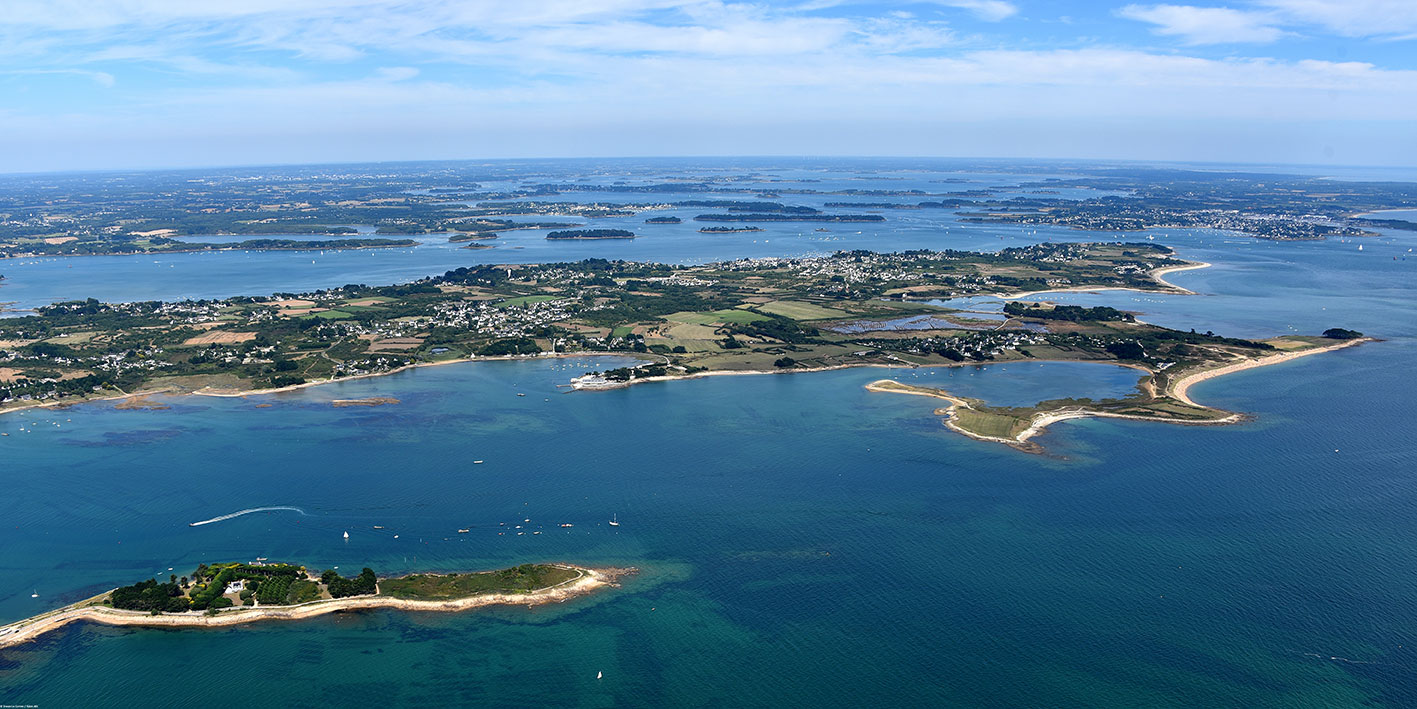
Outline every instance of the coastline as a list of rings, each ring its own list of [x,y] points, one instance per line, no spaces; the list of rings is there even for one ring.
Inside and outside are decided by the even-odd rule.
[[[143,256],[213,252],[225,252],[244,251],[267,252],[350,251],[391,248],[414,248],[422,244],[415,243],[411,244],[397,244],[367,245],[321,248],[317,246],[308,247],[216,248],[174,249],[155,251],[140,251],[113,253],[32,254],[8,256],[0,256],[1,260],[59,258],[102,256]],[[309,243],[319,244],[313,241]]]
[[[390,370],[330,379],[315,380],[279,388],[239,390],[209,389],[205,387],[188,391],[175,391],[173,387],[162,387],[146,388],[111,395],[73,400],[42,402],[0,409],[0,416],[22,411],[54,408],[59,409],[86,404],[156,395],[183,396],[206,396],[224,398],[242,398],[261,395],[283,393],[312,387],[376,377],[387,376],[418,368],[454,364],[494,361],[530,360],[540,358],[562,358],[608,356],[643,358],[644,353],[628,352],[580,352],[576,353],[541,353],[533,355],[503,355],[453,359],[434,362],[423,362],[406,365]]]
[[[1333,351],[1376,340],[1364,337],[1294,352],[1284,352],[1191,372],[1169,384],[1163,395],[1190,406],[1225,415],[1211,420],[1198,420],[1159,416],[1143,416],[1104,411],[1083,406],[1067,407],[1033,413],[1027,427],[1011,438],[985,435],[965,429],[958,424],[958,409],[973,409],[968,399],[939,390],[903,384],[894,380],[877,380],[866,385],[867,391],[931,397],[948,401],[950,406],[937,409],[935,413],[946,417],[945,427],[975,440],[1001,443],[1025,452],[1041,454],[1042,448],[1028,440],[1042,433],[1054,423],[1078,418],[1112,418],[1186,425],[1227,425],[1249,419],[1245,414],[1228,412],[1195,402],[1187,394],[1189,388],[1197,383],[1236,372],[1282,363],[1310,355]]]
[[[435,601],[409,600],[377,595],[318,600],[291,606],[259,607],[238,607],[211,615],[201,612],[155,615],[141,611],[129,611],[94,605],[111,592],[106,592],[71,605],[0,627],[0,649],[27,643],[44,634],[72,623],[84,621],[116,626],[161,627],[219,627],[274,620],[299,620],[337,612],[389,608],[406,611],[457,612],[494,605],[522,605],[533,606],[570,600],[616,584],[615,579],[631,570],[586,568],[567,565],[560,566],[581,571],[581,576],[557,585],[521,594],[507,593],[482,594],[465,598]]]
[[[994,297],[1004,300],[1013,300],[1051,293],[1094,292],[1115,290],[1132,291],[1143,293],[1165,293],[1183,295],[1198,295],[1195,292],[1167,281],[1162,277],[1168,274],[1177,272],[1207,268],[1214,265],[1206,262],[1189,261],[1184,264],[1157,268],[1147,273],[1164,288],[1156,290],[1148,290],[1123,286],[1097,286],[1091,287],[1083,286],[1038,290],[1012,294],[1000,293],[990,294]]]
[[[1276,364],[1311,355],[1337,350],[1367,342],[1374,342],[1375,338],[1361,337],[1353,339],[1341,341],[1331,345],[1316,347],[1295,352],[1284,352],[1192,372],[1168,384],[1166,394],[1188,405],[1201,406],[1189,398],[1188,389],[1195,384],[1209,379],[1244,370]]]
[[[1062,421],[1084,418],[1111,418],[1186,425],[1224,425],[1245,420],[1245,415],[1232,413],[1222,418],[1206,421],[1121,414],[1082,407],[1067,407],[1034,413],[1028,426],[1013,438],[987,435],[965,429],[957,423],[957,409],[962,408],[972,409],[967,399],[954,396],[940,390],[926,390],[919,388],[899,388],[887,385],[900,383],[890,380],[879,380],[866,385],[867,391],[922,396],[947,400],[951,405],[936,410],[934,414],[946,417],[945,426],[955,432],[978,441],[1001,443],[1026,453],[1041,454],[1044,449],[1028,440],[1042,433],[1052,424]]]

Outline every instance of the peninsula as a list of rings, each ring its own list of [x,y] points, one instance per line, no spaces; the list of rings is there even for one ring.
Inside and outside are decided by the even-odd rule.
[[[63,302],[40,308],[36,315],[0,319],[0,408],[22,408],[164,392],[241,395],[399,371],[407,367],[488,358],[622,353],[642,361],[576,378],[578,388],[595,389],[704,374],[809,371],[857,366],[916,367],[1035,360],[1111,362],[1162,377],[1336,342],[1334,338],[1356,339],[1356,333],[1336,328],[1321,336],[1258,341],[1162,328],[1110,307],[1084,308],[1039,301],[1039,292],[1092,288],[1127,288],[1152,292],[1188,293],[1162,280],[1161,273],[1196,264],[1175,258],[1170,248],[1148,243],[1055,243],[1003,249],[994,253],[919,250],[894,253],[843,251],[828,256],[752,259],[688,266],[592,259],[571,263],[469,266],[405,285],[345,287],[299,294],[221,300],[108,304],[92,300]],[[980,295],[1010,297],[1002,312],[987,314],[949,307],[949,299]],[[1187,410],[1175,417],[1206,416]]]
[[[1272,349],[1270,353],[1235,345],[1214,347],[1214,356],[1179,367],[1171,366],[1160,368],[1133,364],[1129,365],[1145,373],[1135,394],[1126,397],[1094,401],[1090,399],[1062,399],[1043,401],[1029,407],[1008,407],[992,406],[982,400],[955,395],[945,390],[906,384],[890,379],[881,379],[866,385],[868,391],[934,397],[950,404],[935,411],[950,429],[977,440],[1001,443],[1026,452],[1040,453],[1043,449],[1030,439],[1041,433],[1051,424],[1070,419],[1093,417],[1117,418],[1191,425],[1217,425],[1243,421],[1246,415],[1198,404],[1187,395],[1189,387],[1201,381],[1243,370],[1286,362],[1301,357],[1351,346],[1372,340],[1353,332],[1351,337],[1309,338],[1287,336],[1264,341]]]
[[[120,588],[0,628],[0,648],[22,644],[48,632],[78,621],[115,625],[175,628],[186,627],[215,627],[274,620],[296,620],[342,611],[388,608],[410,611],[459,611],[494,605],[535,605],[570,600],[612,585],[636,569],[594,569],[564,564],[527,564],[498,571],[474,573],[420,574],[381,579],[369,568],[349,579],[330,569],[315,578],[302,565],[254,563],[200,564],[190,577],[171,576],[166,583],[153,579]]]

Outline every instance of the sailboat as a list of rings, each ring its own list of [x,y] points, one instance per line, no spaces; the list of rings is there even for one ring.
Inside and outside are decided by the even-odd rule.
[[[37,589],[32,593],[31,598],[38,598],[39,596]]]
[[[613,515],[612,519],[609,523],[610,526],[614,526],[619,527],[618,518],[618,514]]]
[[[349,534],[346,530],[343,534],[343,537],[346,541],[349,537]]]

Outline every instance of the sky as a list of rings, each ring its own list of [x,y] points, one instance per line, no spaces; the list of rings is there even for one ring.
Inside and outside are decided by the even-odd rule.
[[[687,155],[841,155],[1076,158],[1272,163],[1417,166],[1417,0],[1239,0],[1200,4],[1083,0],[932,0],[923,2],[620,0],[5,0],[0,3],[0,172],[392,160]]]

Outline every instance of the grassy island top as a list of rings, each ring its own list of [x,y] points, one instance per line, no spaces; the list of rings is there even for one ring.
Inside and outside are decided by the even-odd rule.
[[[347,578],[332,568],[315,577],[302,566],[280,563],[257,563],[200,564],[190,576],[177,577],[174,573],[166,583],[153,579],[115,589],[99,602],[103,605],[122,610],[145,611],[155,614],[203,611],[210,613],[234,606],[290,606],[322,600],[371,595],[383,595],[406,600],[450,600],[486,594],[527,593],[556,586],[581,577],[584,570],[569,566],[542,564],[528,564],[498,571],[460,574],[420,574],[380,580],[372,569],[365,568],[357,575]]]
[[[160,627],[213,627],[271,620],[297,620],[334,612],[383,608],[423,611],[459,611],[499,604],[533,605],[565,601],[616,584],[617,579],[637,569],[592,569],[563,564],[527,564],[497,571],[473,573],[420,574],[380,579],[369,567],[348,578],[331,569],[315,577],[301,565],[254,563],[200,564],[191,576],[172,576],[165,582],[153,579],[126,586],[20,621],[0,626],[0,648],[21,644],[70,623],[84,621],[113,625]]]

